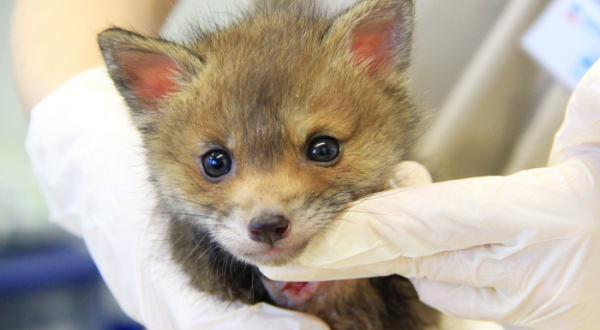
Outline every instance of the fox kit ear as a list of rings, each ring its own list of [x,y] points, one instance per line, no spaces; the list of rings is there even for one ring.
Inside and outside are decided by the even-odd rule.
[[[98,41],[110,75],[119,90],[126,100],[133,112],[134,117],[140,117],[146,121],[159,114],[160,110],[158,106],[160,100],[172,93],[178,92],[183,84],[198,74],[202,64],[201,59],[182,46],[171,43],[167,41],[149,38],[132,32],[116,28],[111,28],[99,34]]]
[[[388,81],[392,80],[395,73],[401,72],[409,67],[413,28],[414,6],[412,0],[363,0],[336,17],[325,41],[331,47],[335,47],[355,65],[364,67],[370,76],[380,78]]]

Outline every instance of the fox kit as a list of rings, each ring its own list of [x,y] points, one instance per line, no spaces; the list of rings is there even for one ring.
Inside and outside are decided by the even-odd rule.
[[[403,158],[413,139],[413,129],[419,118],[413,106],[407,85],[414,11],[412,0],[363,0],[336,16],[329,15],[312,1],[256,1],[254,6],[228,27],[199,33],[185,45],[148,37],[117,28],[108,29],[99,35],[99,43],[111,77],[130,108],[133,121],[142,135],[152,182],[159,200],[159,211],[170,216],[170,237],[173,257],[184,269],[195,287],[226,301],[238,300],[248,304],[263,302],[316,315],[336,330],[363,329],[425,329],[436,325],[439,314],[420,302],[410,282],[400,276],[328,282],[275,282],[261,275],[257,265],[284,265],[299,256],[311,240],[320,238],[330,223],[356,200],[387,188],[395,167]]]

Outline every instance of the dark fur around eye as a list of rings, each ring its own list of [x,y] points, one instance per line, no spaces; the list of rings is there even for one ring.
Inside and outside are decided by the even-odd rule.
[[[339,157],[340,152],[340,148],[339,144],[337,140],[331,137],[317,137],[311,141],[308,145],[307,150],[307,157],[312,161],[320,163],[331,163]]]
[[[202,157],[201,161],[204,173],[211,178],[218,178],[223,176],[230,172],[232,164],[232,160],[229,154],[225,150],[221,149],[216,149],[210,151]]]

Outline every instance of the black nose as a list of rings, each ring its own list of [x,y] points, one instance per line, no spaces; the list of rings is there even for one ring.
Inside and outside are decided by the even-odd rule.
[[[248,227],[249,237],[253,240],[273,245],[277,241],[282,239],[284,234],[289,230],[289,220],[283,216],[279,215],[267,215],[253,218],[250,222]]]

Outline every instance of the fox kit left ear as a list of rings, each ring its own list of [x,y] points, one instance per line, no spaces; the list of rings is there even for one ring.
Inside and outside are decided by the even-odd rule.
[[[178,92],[183,84],[198,74],[202,65],[201,59],[182,46],[162,40],[149,38],[132,32],[116,28],[112,28],[101,33],[98,37],[99,44],[111,77],[131,108],[135,123],[141,127],[146,127],[159,118],[161,112],[158,107],[159,101],[170,94]]]
[[[336,47],[353,65],[364,67],[370,76],[390,81],[395,73],[402,72],[409,67],[413,28],[414,5],[412,0],[363,0],[335,18],[332,26],[325,39],[326,44],[331,47]]]

